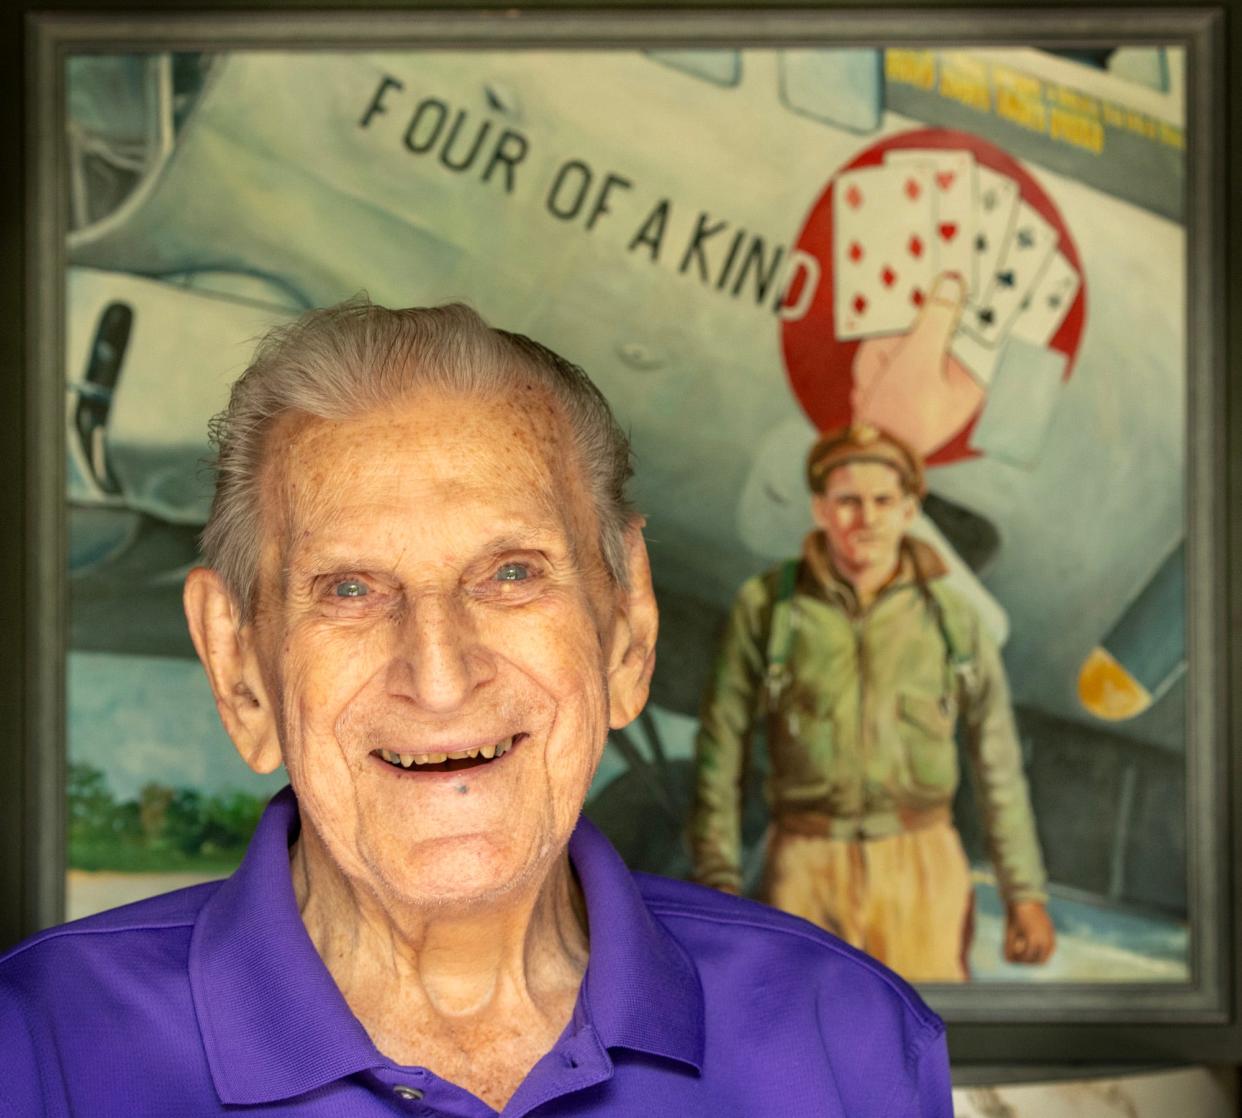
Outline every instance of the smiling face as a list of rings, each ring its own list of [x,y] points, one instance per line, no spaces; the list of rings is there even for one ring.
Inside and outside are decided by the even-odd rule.
[[[824,532],[830,552],[839,571],[852,580],[869,572],[889,573],[897,564],[901,539],[915,516],[916,502],[903,488],[897,470],[883,463],[857,459],[833,468],[826,478],[823,492],[812,497],[812,511],[815,521]]]
[[[254,698],[233,737],[254,767],[274,766],[277,745],[297,795],[304,824],[344,876],[398,902],[421,905],[486,901],[546,872],[574,827],[610,727],[632,718],[647,683],[626,652],[632,633],[626,594],[609,579],[600,557],[594,513],[578,482],[559,416],[540,392],[520,393],[523,403],[423,392],[384,410],[341,422],[285,417],[271,433],[265,546],[255,620],[248,636]],[[228,673],[212,674],[219,700]]]

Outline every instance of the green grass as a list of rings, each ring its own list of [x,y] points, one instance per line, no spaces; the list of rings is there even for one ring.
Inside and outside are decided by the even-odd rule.
[[[175,848],[159,846],[154,847],[138,841],[115,840],[70,841],[68,862],[71,869],[136,873],[145,872],[164,873],[181,872],[228,875],[234,870],[244,854],[244,846],[233,850],[219,850],[189,854]]]

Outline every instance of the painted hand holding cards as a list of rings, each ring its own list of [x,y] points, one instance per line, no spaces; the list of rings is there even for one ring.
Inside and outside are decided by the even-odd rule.
[[[1003,153],[973,136],[940,130],[893,136],[856,157],[831,183],[833,332],[836,342],[859,342],[853,357],[852,415],[904,436],[918,452],[932,456],[961,435],[983,409],[997,376],[1025,381],[1035,412],[1046,417],[1049,391],[1068,376],[1073,350],[1069,337],[1057,338],[1061,327],[1077,303],[1075,332],[1080,331],[1085,305],[1076,248],[1055,207],[1033,179]],[[1031,349],[1057,351],[1043,357],[1032,357]],[[1011,336],[1030,344],[1010,349]]]

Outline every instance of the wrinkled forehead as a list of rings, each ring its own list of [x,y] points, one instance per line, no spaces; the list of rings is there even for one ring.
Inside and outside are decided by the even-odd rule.
[[[483,502],[531,522],[559,525],[576,547],[590,538],[594,517],[568,427],[560,408],[542,387],[519,381],[511,393],[478,395],[423,389],[408,393],[388,405],[342,419],[328,419],[292,412],[278,417],[265,440],[262,472],[264,552],[285,555],[294,540],[330,533],[341,508],[366,509],[368,502],[397,499],[430,502],[449,514]]]

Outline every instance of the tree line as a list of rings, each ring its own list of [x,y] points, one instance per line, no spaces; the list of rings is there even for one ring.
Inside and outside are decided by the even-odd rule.
[[[103,771],[86,763],[70,763],[67,777],[69,866],[85,870],[153,871],[168,870],[228,870],[240,860],[267,800],[238,790],[217,794],[155,782],[145,784],[134,799],[117,799]]]

